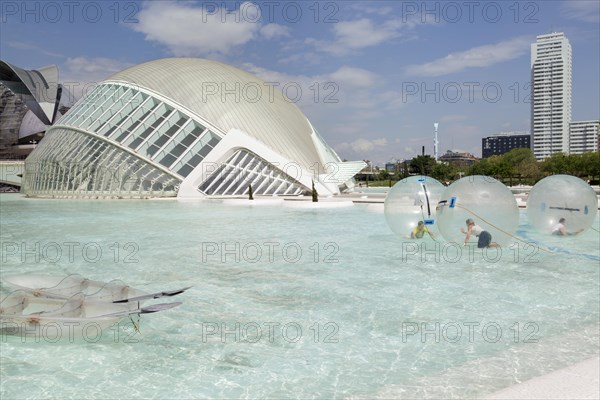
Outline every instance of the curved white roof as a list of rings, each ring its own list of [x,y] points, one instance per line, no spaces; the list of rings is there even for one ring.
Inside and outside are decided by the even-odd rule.
[[[26,70],[13,65],[7,62],[0,60],[0,70],[8,69],[22,82],[38,104],[42,112],[34,108],[33,111],[44,123],[48,124],[52,123],[58,87],[58,69],[56,65],[51,65],[34,70]]]
[[[307,119],[297,106],[284,98],[278,87],[274,88],[256,77],[237,68],[219,62],[194,58],[169,58],[149,62],[131,67],[112,76],[106,81],[121,81],[154,91],[184,106],[211,123],[225,134],[232,129],[238,129],[255,138],[285,157],[308,169],[316,163],[323,163],[311,137],[313,130]]]

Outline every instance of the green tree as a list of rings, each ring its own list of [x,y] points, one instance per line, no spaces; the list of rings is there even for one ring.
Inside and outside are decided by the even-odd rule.
[[[500,156],[508,162],[516,166],[520,165],[524,162],[536,161],[535,157],[531,149],[527,148],[516,148]]]
[[[523,147],[518,149],[514,149],[507,153],[501,155],[497,155],[483,159],[474,164],[468,171],[468,175],[480,175],[493,176],[500,180],[504,179],[509,185],[513,185],[513,179],[517,176],[520,182],[524,178],[535,181],[541,177],[541,173],[539,164],[536,160],[531,150]]]
[[[573,159],[563,153],[555,153],[549,157],[544,160],[542,166],[542,170],[548,174],[572,174],[574,167],[573,163]]]
[[[378,175],[376,179],[382,181],[384,181],[390,179],[391,175],[386,169],[381,169],[383,170],[380,170]]]
[[[515,167],[508,162],[504,157],[500,156],[494,156],[492,161],[492,176],[496,177],[496,179],[501,180],[504,178],[509,178],[509,185],[512,185],[512,177],[515,172]]]
[[[430,176],[436,163],[435,159],[428,155],[421,155],[414,158],[410,161],[410,168],[412,172],[422,175]]]
[[[542,178],[543,172],[542,174],[541,164],[534,159],[534,160],[521,163],[517,168],[517,171],[519,175],[519,179],[521,180],[521,178],[525,179],[529,184],[533,184]]]
[[[400,170],[398,174],[398,179],[400,180],[405,178],[409,176],[409,164],[407,161],[403,161],[400,165]]]
[[[488,176],[493,175],[493,167],[490,158],[485,158],[478,161],[467,170],[467,175],[483,175]]]
[[[498,179],[504,179],[509,185],[513,185],[513,180],[516,176],[520,182],[524,179],[531,184],[535,183],[545,175],[564,174],[576,176],[591,181],[600,180],[600,152],[589,152],[581,154],[567,155],[560,153],[556,153],[546,159],[542,162],[538,162],[530,149],[514,149],[502,155],[482,159],[469,168],[466,175],[483,175],[492,176]]]
[[[523,148],[514,149],[503,155],[504,159],[511,165],[514,167],[513,173],[519,177],[519,182],[523,178],[531,179],[535,181],[541,177],[540,167],[531,149]]]
[[[596,152],[587,152],[580,155],[582,167],[581,166],[582,177],[588,178],[592,180],[596,180],[600,181],[600,153]]]
[[[454,180],[457,174],[458,170],[454,166],[444,163],[439,162],[435,164],[432,169],[431,176],[432,177],[442,182]]]

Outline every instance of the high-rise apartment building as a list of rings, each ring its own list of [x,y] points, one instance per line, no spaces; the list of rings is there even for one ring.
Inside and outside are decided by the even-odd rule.
[[[570,127],[570,139],[569,150],[570,154],[580,154],[586,152],[592,152],[599,151],[599,140],[598,138],[600,121],[597,120],[593,121],[583,121],[571,122]]]
[[[531,45],[531,120],[532,146],[534,154],[538,160],[542,160],[557,152],[569,153],[569,125],[571,121],[572,86],[572,56],[571,45],[563,33],[552,33],[544,35],[537,36],[537,41]]]

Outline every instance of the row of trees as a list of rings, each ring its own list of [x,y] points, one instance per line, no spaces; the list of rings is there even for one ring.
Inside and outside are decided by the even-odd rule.
[[[597,184],[600,180],[600,153],[595,152],[573,155],[566,155],[562,153],[557,153],[541,162],[537,161],[530,149],[521,148],[512,150],[508,153],[479,160],[473,166],[458,167],[442,163],[437,163],[434,158],[428,155],[420,155],[401,165],[400,171],[394,174],[382,170],[376,179],[383,181],[398,180],[412,174],[418,174],[430,176],[442,182],[455,180],[463,176],[474,175],[484,175],[494,177],[509,185],[518,183],[527,184],[533,184],[547,175],[560,174],[572,175]]]
[[[514,149],[503,155],[489,157],[479,161],[469,169],[468,174],[493,176],[512,185],[515,179],[520,183],[533,184],[547,175],[560,174],[566,174],[576,176],[584,180],[598,182],[600,178],[600,152],[591,152],[580,154],[568,155],[557,153],[541,162],[537,161],[530,149]]]

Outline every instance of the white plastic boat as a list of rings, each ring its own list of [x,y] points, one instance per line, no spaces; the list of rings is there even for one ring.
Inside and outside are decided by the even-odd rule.
[[[96,281],[88,279],[80,275],[76,274],[66,276],[36,275],[27,274],[4,277],[3,281],[17,288],[32,293],[34,296],[61,299],[68,299],[78,293],[82,293],[87,297],[94,300],[103,301],[113,301],[148,295],[147,292],[133,288],[118,280],[108,282]]]
[[[34,337],[36,341],[53,341],[66,340],[72,341],[80,339],[96,341],[104,335],[116,335],[115,331],[110,329],[114,325],[123,319],[133,314],[146,314],[169,309],[178,306],[180,302],[157,304],[141,308],[138,301],[128,301],[117,303],[96,300],[81,293],[77,293],[66,300],[62,299],[39,297],[28,291],[18,290],[0,300],[0,335],[7,335],[20,336],[24,339],[28,337]]]

